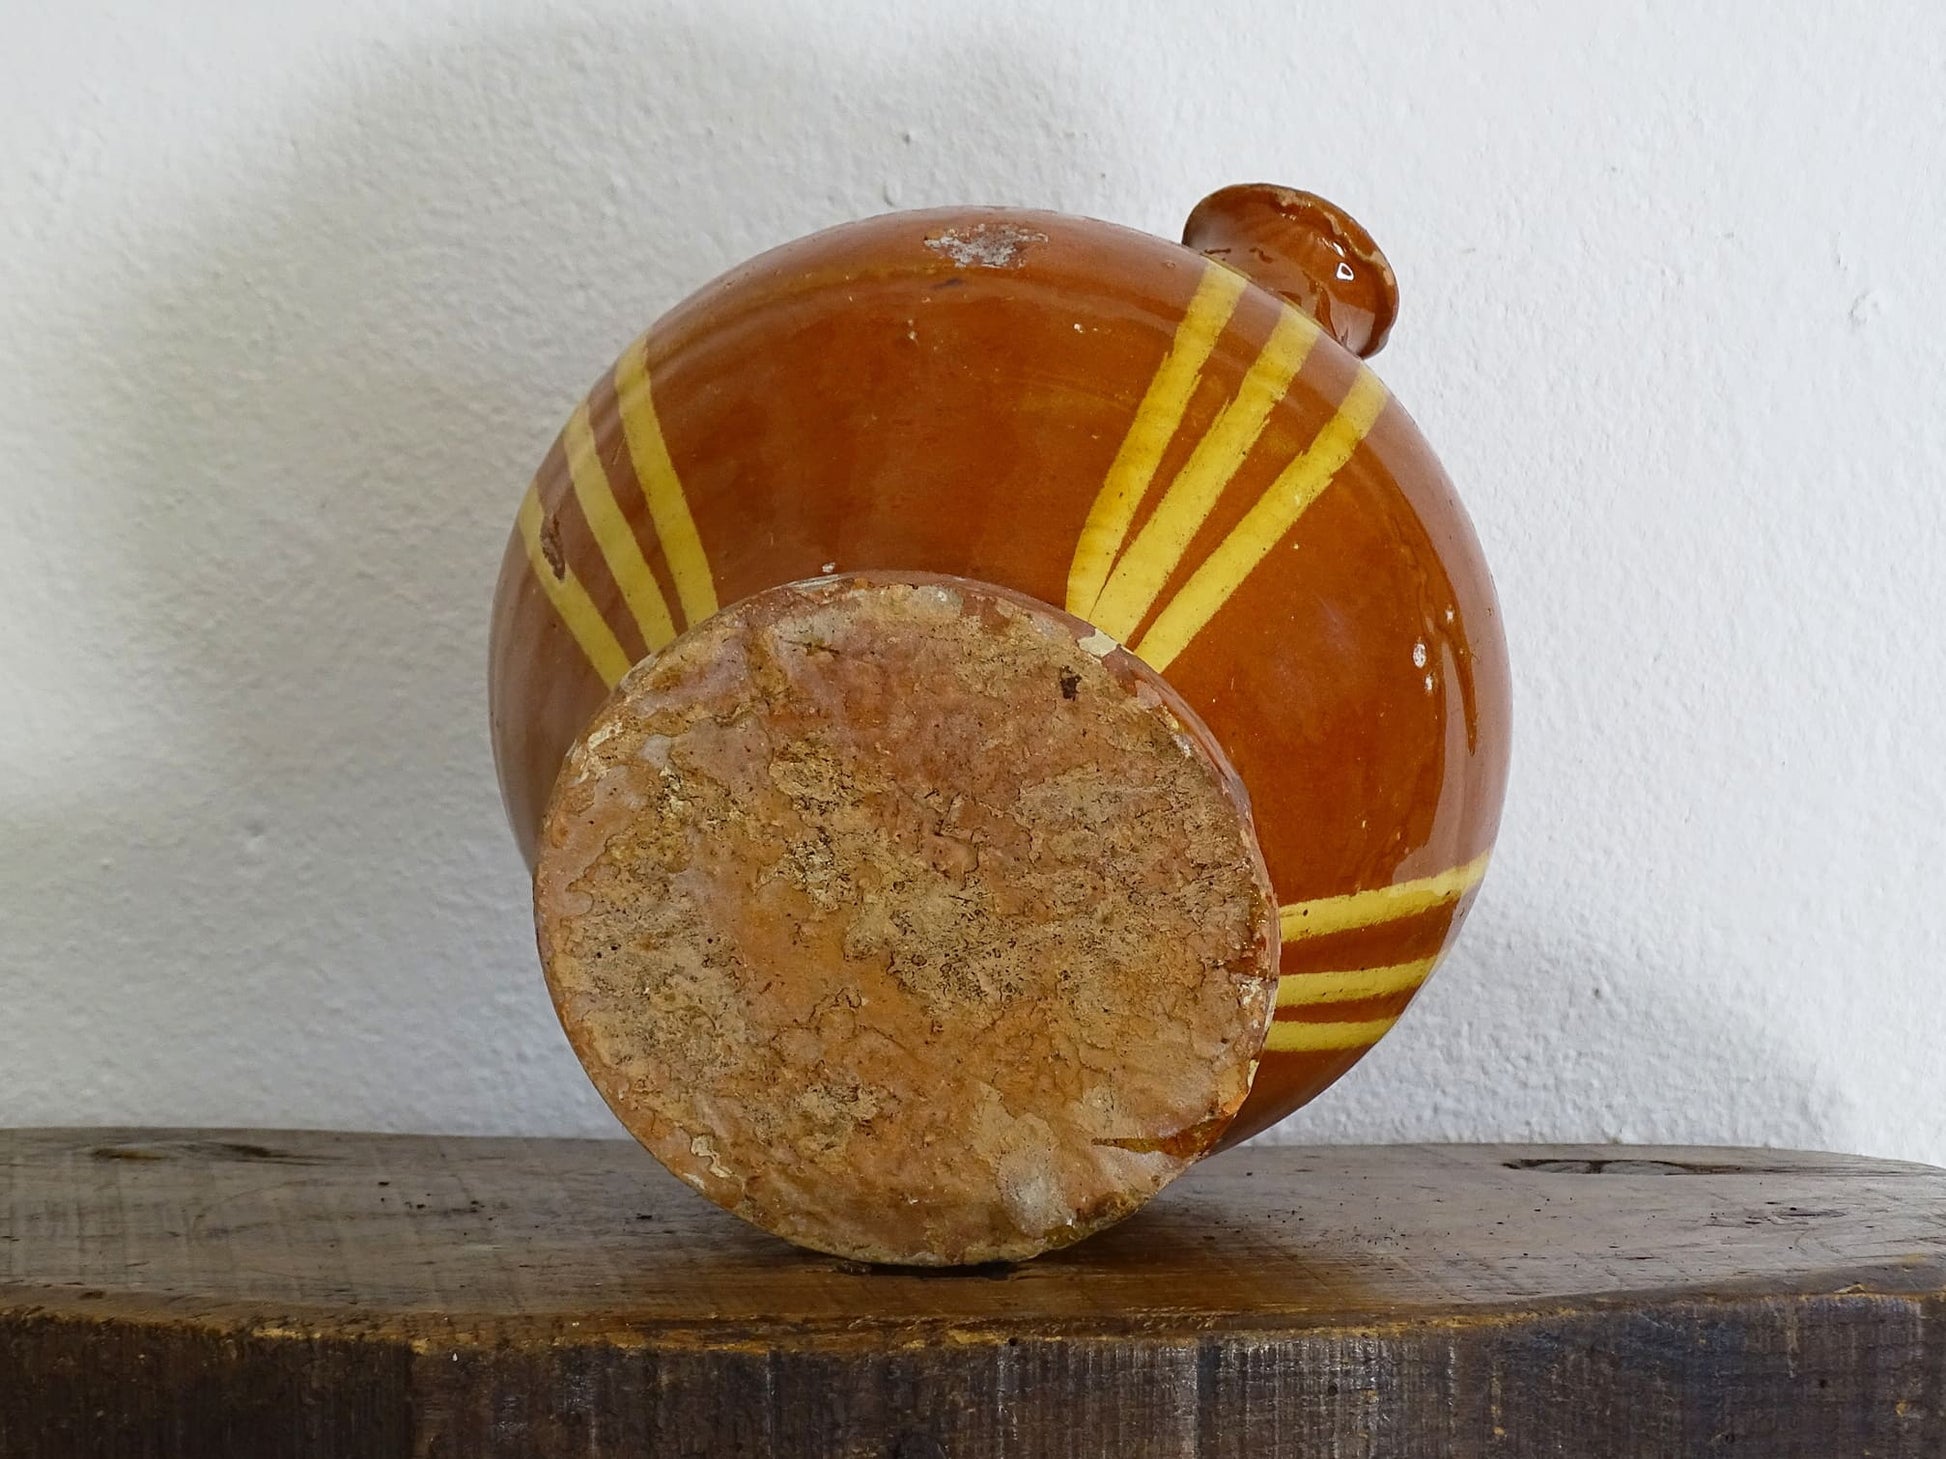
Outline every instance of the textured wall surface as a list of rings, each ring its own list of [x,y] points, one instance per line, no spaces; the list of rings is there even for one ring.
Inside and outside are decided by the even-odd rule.
[[[1445,457],[1497,571],[1515,664],[1519,738],[1501,852],[1459,950],[1394,1034],[1339,1087],[1280,1129],[1283,1138],[1560,1138],[1778,1142],[1946,1161],[1946,550],[1946,11],[1937,6],[1159,3],[461,5],[11,4],[0,30],[0,1124],[153,1121],[477,1131],[612,1131],[551,1017],[533,952],[523,875],[497,805],[482,704],[488,596],[519,492],[569,404],[632,335],[672,301],[749,253],[821,225],[892,207],[970,200],[1058,207],[1172,234],[1195,199],[1225,181],[1272,179],[1325,192],[1367,223],[1398,267],[1405,308],[1380,370]]]

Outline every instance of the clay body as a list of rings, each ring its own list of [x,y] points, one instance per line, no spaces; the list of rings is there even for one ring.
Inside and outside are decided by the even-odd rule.
[[[1071,615],[1158,675],[1236,771],[1279,911],[1275,1008],[1247,1094],[1210,1144],[1231,1143],[1276,1122],[1337,1079],[1394,1024],[1452,939],[1487,866],[1504,786],[1509,732],[1505,653],[1489,576],[1454,490],[1412,421],[1355,352],[1377,349],[1397,307],[1390,271],[1363,231],[1321,201],[1267,187],[1217,193],[1193,215],[1190,236],[1213,255],[1101,222],[1030,211],[967,209],[890,215],[831,229],[756,258],[680,304],[633,343],[576,408],[524,499],[495,595],[490,687],[494,746],[509,818],[532,865],[561,769],[629,669],[730,605],[783,585],[856,574],[937,574],[1002,588]]]

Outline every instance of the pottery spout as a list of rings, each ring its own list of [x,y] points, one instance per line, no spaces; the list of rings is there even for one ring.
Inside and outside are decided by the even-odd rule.
[[[1269,184],[1241,184],[1222,188],[1199,203],[1184,225],[1183,244],[1233,268],[1313,316],[1345,349],[1361,357],[1372,357],[1383,347],[1398,312],[1397,284],[1391,266],[1368,232],[1342,209],[1315,194]]]

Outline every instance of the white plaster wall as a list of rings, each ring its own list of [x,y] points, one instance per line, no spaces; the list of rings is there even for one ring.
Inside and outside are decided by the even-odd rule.
[[[144,1121],[552,1132],[613,1130],[556,1029],[533,958],[523,882],[491,779],[482,690],[488,596],[519,491],[575,395],[647,319],[727,265],[808,229],[890,207],[969,200],[1055,206],[1171,233],[1199,195],[1229,180],[1274,179],[1325,192],[1366,221],[1399,269],[1405,311],[1380,368],[1445,456],[1497,571],[1516,668],[1518,749],[1500,857],[1456,956],[1381,1050],[1281,1133],[1290,1138],[1564,1138],[1795,1143],[1946,1161],[1946,647],[1946,9],[1933,4],[1139,3],[470,4],[65,4],[0,4],[0,1123]]]

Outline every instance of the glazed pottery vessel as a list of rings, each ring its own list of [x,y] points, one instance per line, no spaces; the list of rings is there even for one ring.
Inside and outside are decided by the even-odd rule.
[[[1508,748],[1508,669],[1489,575],[1454,490],[1412,421],[1368,367],[1397,310],[1392,272],[1366,232],[1327,202],[1283,188],[1225,188],[1193,210],[1181,245],[1094,220],[984,207],[895,214],[835,228],[766,253],[691,296],[635,340],[574,410],[522,501],[494,602],[490,686],[493,739],[506,808],[535,876],[543,962],[569,1037],[621,1120],[677,1173],[726,1206],[802,1244],[867,1260],[952,1262],[1032,1255],[1118,1219],[1199,1156],[1260,1131],[1319,1094],[1392,1028],[1453,938],[1485,870],[1500,811]]]

